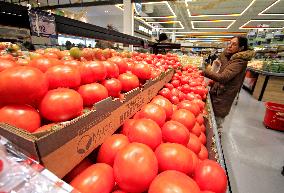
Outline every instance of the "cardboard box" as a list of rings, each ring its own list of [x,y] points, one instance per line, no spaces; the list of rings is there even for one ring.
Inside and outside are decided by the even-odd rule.
[[[95,104],[95,110],[67,122],[61,123],[58,128],[40,135],[33,135],[22,130],[0,122],[0,134],[22,149],[24,153],[25,153],[39,161],[48,169],[59,177],[62,178],[82,160],[87,156],[97,147],[102,144],[105,139],[116,131],[123,123],[127,119],[131,117],[140,110],[142,106],[150,101],[166,83],[170,81],[173,75],[173,70],[169,70],[155,79],[147,81],[142,88],[137,88],[125,94],[125,98],[123,102],[118,99],[114,100],[110,97],[100,102]]]

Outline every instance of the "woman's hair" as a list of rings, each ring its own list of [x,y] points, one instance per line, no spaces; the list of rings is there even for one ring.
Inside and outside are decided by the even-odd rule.
[[[247,51],[248,49],[248,39],[246,37],[242,36],[236,36],[233,38],[237,38],[238,39],[239,47],[239,48],[243,47],[243,50],[241,51]]]
[[[167,35],[165,33],[161,33],[159,36],[159,41],[158,39],[159,42],[164,41],[168,39]]]

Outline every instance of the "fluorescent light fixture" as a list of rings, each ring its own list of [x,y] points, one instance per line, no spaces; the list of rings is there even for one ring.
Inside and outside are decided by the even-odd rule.
[[[161,22],[145,22],[149,24],[152,23],[152,24],[157,23],[165,23],[169,24],[180,23],[178,24],[182,27],[174,28],[176,27],[170,28],[166,28],[160,27],[162,28],[158,27],[153,27],[156,29],[184,29],[184,27],[181,22],[182,21],[165,21]]]
[[[205,35],[204,36],[202,35],[195,35],[191,37],[202,38],[231,38],[235,36],[231,35],[226,35],[228,36],[224,35],[219,35],[221,36],[215,35],[211,35],[213,36],[209,35],[210,36]],[[186,34],[182,35],[180,34],[174,35],[177,37],[187,37],[187,35]]]
[[[191,21],[192,30],[193,29],[228,29],[234,24],[236,20],[203,20],[201,21]],[[204,28],[205,27],[196,28],[194,25],[194,23],[210,23],[212,22],[214,23],[219,22],[232,22],[226,27],[218,27]]]
[[[152,17],[148,16],[142,17],[139,18],[148,19],[156,19],[171,18],[175,18],[177,17],[175,13],[170,5],[167,1],[162,1],[160,2],[149,2],[141,3],[142,5],[153,4],[153,5],[158,4],[166,4],[168,8],[172,14],[173,15],[167,16],[159,16]],[[115,6],[120,9],[123,10],[125,9],[122,8],[123,4],[116,4]],[[136,10],[135,8],[135,12],[138,14]]]
[[[251,22],[262,22],[260,21],[265,22],[265,21],[268,22],[266,21],[273,22],[284,22],[284,20],[249,20],[249,21],[242,25],[239,29],[283,29],[284,27],[284,26],[282,27],[244,27],[247,25]]]
[[[172,14],[171,16],[162,16],[158,17],[160,16],[156,17],[140,17],[142,18],[146,18],[144,19],[151,18],[155,19],[162,18],[175,18],[177,17],[175,13],[170,5],[167,1],[162,1],[160,2],[152,2],[142,3],[142,5],[151,4],[166,4],[168,8]]]
[[[191,10],[187,9],[188,15],[190,17],[226,17],[230,16],[234,17],[243,15],[254,3],[257,0],[252,0],[250,4],[240,13],[226,14],[205,14],[191,15],[190,11]]]
[[[276,1],[266,8],[261,12],[257,15],[278,15],[276,16],[280,15],[284,15],[284,14],[280,13],[282,14],[274,13],[264,13],[267,11],[275,5],[279,3],[281,0],[276,0]]]

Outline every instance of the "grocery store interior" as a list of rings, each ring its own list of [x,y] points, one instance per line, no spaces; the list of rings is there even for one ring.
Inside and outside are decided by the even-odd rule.
[[[169,1],[145,0],[1,0],[0,8],[0,193],[68,193],[232,193],[284,193],[284,0],[173,0]]]

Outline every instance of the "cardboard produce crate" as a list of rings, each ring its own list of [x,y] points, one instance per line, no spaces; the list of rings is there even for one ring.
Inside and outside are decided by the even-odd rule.
[[[97,147],[102,144],[107,137],[113,134],[123,123],[127,119],[131,117],[140,110],[142,106],[150,101],[166,83],[170,81],[174,72],[173,70],[169,70],[155,79],[147,81],[142,88],[137,88],[125,94],[124,102],[118,99],[114,100],[110,97],[100,102],[95,104],[95,110],[92,111],[70,121],[59,124],[59,127],[51,131],[38,135],[33,135],[22,130],[0,122],[0,134],[18,146],[22,151],[40,162],[48,169],[59,177],[61,178],[64,176]]]

